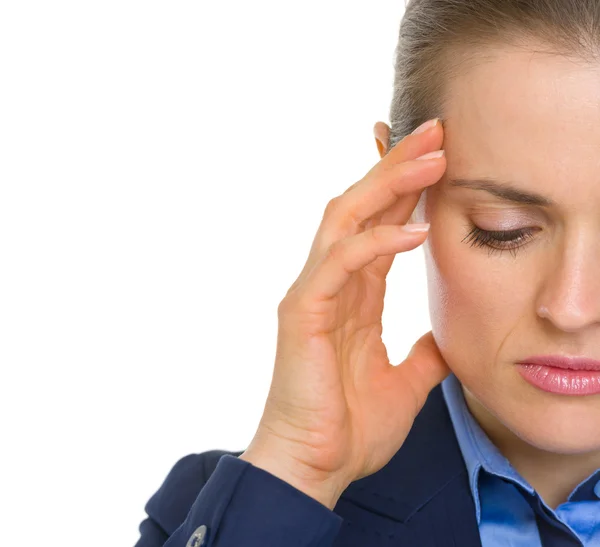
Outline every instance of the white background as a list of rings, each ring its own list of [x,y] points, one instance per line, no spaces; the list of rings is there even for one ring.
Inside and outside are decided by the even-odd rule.
[[[3,545],[131,546],[137,541],[145,504],[181,456],[213,449],[242,450],[250,442],[260,418],[270,382],[275,351],[278,304],[304,264],[327,201],[358,180],[379,160],[372,129],[377,120],[387,121],[392,92],[394,52],[404,0],[361,2],[311,0],[291,3],[272,0],[200,1],[16,1],[0,3],[0,402],[2,437],[0,495]],[[392,362],[399,363],[419,336],[430,329],[422,248],[397,257],[388,279],[383,334]]]

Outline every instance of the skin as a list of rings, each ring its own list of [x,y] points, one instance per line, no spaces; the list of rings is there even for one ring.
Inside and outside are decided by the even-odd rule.
[[[432,223],[425,249],[432,332],[445,360],[462,384],[468,408],[490,438],[550,507],[555,508],[566,500],[573,489],[600,466],[600,395],[572,396],[543,392],[524,381],[514,363],[537,354],[559,354],[600,359],[600,93],[600,67],[538,52],[534,53],[508,47],[449,83],[447,106],[443,116],[447,169],[439,182],[424,191],[411,221]],[[450,186],[448,180],[456,177],[467,178],[486,177],[509,181],[517,188],[537,193],[556,201],[557,206],[543,207],[511,203],[484,191]],[[485,230],[533,229],[532,236],[513,253],[474,246],[464,240],[474,224]],[[373,130],[381,157],[387,152],[390,127],[378,121]]]

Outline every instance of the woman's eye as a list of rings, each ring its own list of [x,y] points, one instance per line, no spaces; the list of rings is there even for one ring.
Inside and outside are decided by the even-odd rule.
[[[471,230],[462,242],[471,242],[471,246],[486,247],[490,248],[490,256],[495,251],[501,252],[506,250],[511,251],[516,257],[516,251],[533,236],[533,229],[529,228],[525,228],[506,231],[487,231],[481,229],[473,225]]]

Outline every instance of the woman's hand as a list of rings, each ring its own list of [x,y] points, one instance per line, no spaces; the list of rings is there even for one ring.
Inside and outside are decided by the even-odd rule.
[[[274,474],[332,509],[343,491],[351,482],[374,473],[386,465],[404,442],[431,389],[442,381],[450,371],[440,354],[430,331],[417,340],[407,358],[398,366],[391,366],[381,335],[386,278],[396,254],[416,248],[424,242],[428,232],[405,230],[402,225],[408,221],[424,188],[438,182],[446,168],[446,158],[415,160],[420,155],[441,149],[444,129],[439,121],[435,126],[419,134],[411,134],[401,141],[358,182],[328,203],[304,268],[278,307],[279,330],[272,383],[257,431],[249,447],[240,457]]]

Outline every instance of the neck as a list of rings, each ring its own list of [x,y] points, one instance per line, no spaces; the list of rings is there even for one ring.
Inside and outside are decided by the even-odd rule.
[[[471,393],[463,387],[466,404],[472,414],[490,439],[521,475],[537,492],[547,505],[555,510],[558,505],[567,501],[568,497],[575,487],[600,468],[600,451],[577,454],[562,454],[550,452],[540,449],[526,442],[515,434],[485,409]]]

